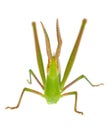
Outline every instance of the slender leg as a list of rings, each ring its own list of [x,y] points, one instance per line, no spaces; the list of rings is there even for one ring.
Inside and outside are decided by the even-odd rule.
[[[103,83],[95,84],[94,84],[91,82],[90,81],[85,75],[81,75],[78,77],[70,83],[63,88],[63,91],[70,87],[71,85],[80,80],[84,78],[92,87],[103,85],[105,85]]]
[[[83,115],[83,112],[78,111],[77,108],[77,103],[78,93],[76,91],[72,91],[72,92],[65,93],[61,96],[64,97],[62,96],[75,95],[75,97],[74,110],[75,112]]]
[[[41,93],[32,89],[28,88],[24,88],[19,99],[18,104],[14,107],[8,107],[10,106],[6,107],[6,109],[10,108],[8,109],[15,109],[19,107],[24,93],[25,91],[37,94],[43,97],[44,95]]]
[[[29,73],[29,80],[26,81],[30,84],[32,84],[32,75],[41,87],[44,91],[44,87],[43,86],[34,73],[30,68]]]

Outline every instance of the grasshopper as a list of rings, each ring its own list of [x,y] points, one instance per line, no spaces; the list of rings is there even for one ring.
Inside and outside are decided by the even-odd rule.
[[[24,88],[19,99],[18,104],[14,107],[6,107],[7,110],[8,108],[13,109],[18,108],[21,102],[23,96],[25,91],[30,92],[39,95],[44,98],[45,98],[48,104],[58,103],[56,102],[58,102],[60,98],[70,95],[75,95],[74,111],[80,114],[83,114],[83,112],[77,110],[77,105],[78,93],[77,91],[65,92],[67,93],[63,92],[76,82],[82,79],[84,79],[92,86],[99,86],[104,84],[102,83],[98,84],[94,84],[84,75],[83,74],[78,77],[75,79],[70,83],[65,86],[65,84],[70,72],[76,57],[77,52],[79,47],[82,35],[87,21],[88,20],[84,19],[83,18],[79,33],[77,37],[76,41],[71,53],[67,64],[64,73],[62,80],[61,79],[60,74],[61,76],[60,69],[59,58],[61,50],[62,42],[58,20],[57,18],[56,25],[56,29],[58,45],[56,51],[56,52],[53,56],[51,50],[49,37],[47,32],[42,22],[41,23],[42,28],[45,36],[46,46],[46,50],[48,58],[47,71],[47,78],[45,75],[44,67],[42,57],[39,41],[36,28],[36,23],[34,22],[32,22],[33,32],[34,32],[35,46],[37,61],[38,67],[42,81],[42,84],[36,76],[34,72],[30,68],[29,73],[29,79],[28,81],[31,85],[32,83],[32,77],[36,80],[39,85],[43,90],[43,93],[40,92],[32,89],[30,88]]]

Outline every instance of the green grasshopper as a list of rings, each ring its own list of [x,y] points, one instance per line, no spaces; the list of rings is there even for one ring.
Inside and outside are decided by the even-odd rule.
[[[62,43],[58,20],[57,18],[56,25],[56,29],[58,44],[55,55],[52,55],[50,44],[50,42],[48,34],[42,22],[41,23],[42,27],[45,37],[46,45],[46,49],[48,58],[47,73],[47,77],[45,77],[44,67],[42,57],[40,48],[39,43],[38,37],[36,29],[36,23],[34,22],[32,22],[33,32],[34,32],[35,46],[37,61],[40,74],[42,80],[42,84],[31,69],[29,71],[29,77],[30,77],[28,81],[31,85],[32,81],[32,75],[43,90],[44,92],[44,93],[28,88],[24,88],[19,99],[18,104],[14,107],[6,107],[7,110],[8,108],[13,109],[18,108],[21,102],[23,95],[25,91],[29,92],[34,93],[41,96],[46,99],[47,103],[50,104],[56,103],[58,102],[60,98],[70,95],[75,95],[75,98],[74,111],[78,113],[83,114],[83,112],[78,111],[77,108],[77,101],[78,95],[77,91],[73,91],[65,93],[64,92],[64,91],[76,82],[84,78],[91,86],[96,86],[103,85],[103,83],[97,84],[96,85],[92,84],[88,78],[84,75],[81,75],[74,80],[72,82],[65,86],[65,84],[70,72],[76,57],[77,52],[79,47],[81,38],[87,21],[86,19],[83,19],[82,23],[77,39],[73,48],[69,59],[63,76],[63,78],[61,81],[60,74],[61,76],[60,72],[59,57],[61,49]]]

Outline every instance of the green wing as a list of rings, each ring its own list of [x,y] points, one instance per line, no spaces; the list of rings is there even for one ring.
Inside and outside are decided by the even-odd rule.
[[[63,88],[68,77],[71,70],[73,64],[75,60],[76,56],[80,43],[81,38],[83,33],[84,28],[87,21],[86,19],[83,19],[81,27],[77,38],[75,44],[73,48],[69,59],[67,64],[63,77],[61,85],[62,83],[62,86]]]
[[[36,54],[38,66],[41,78],[44,85],[45,85],[46,80],[45,77],[44,67],[42,57],[40,48],[39,43],[38,37],[36,29],[36,23],[34,22],[32,23],[34,35],[35,43]]]

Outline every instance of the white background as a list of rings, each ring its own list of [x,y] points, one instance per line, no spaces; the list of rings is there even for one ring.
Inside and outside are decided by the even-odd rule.
[[[54,130],[62,129],[69,130],[94,130],[96,129],[111,130],[111,78],[110,74],[111,66],[111,24],[111,7],[110,0],[91,0],[93,1],[85,0],[26,0],[21,0],[17,1],[13,0],[5,0],[0,3],[0,129],[3,130],[45,130],[43,129]],[[78,97],[78,110],[83,111],[84,115],[83,116],[78,114],[73,111],[74,100],[74,96],[70,96],[66,98],[61,99],[56,105],[47,105],[46,101],[40,97],[36,95],[28,93],[25,93],[19,109],[13,110],[4,110],[7,105],[11,106],[16,105],[21,92],[24,87],[31,87],[37,90],[42,91],[37,83],[33,79],[33,84],[29,85],[26,81],[29,77],[28,71],[30,68],[33,69],[37,76],[40,78],[36,62],[33,34],[31,23],[32,21],[36,21],[37,25],[39,38],[45,66],[46,67],[47,62],[47,58],[43,33],[41,28],[40,21],[42,21],[46,27],[49,35],[53,52],[55,51],[57,43],[56,36],[56,32],[55,28],[56,18],[58,18],[60,26],[63,43],[60,57],[61,69],[62,76],[72,48],[80,27],[83,18],[87,18],[88,21],[83,35],[81,43],[75,63],[68,79],[67,83],[71,81],[81,74],[85,74],[93,83],[98,83],[102,82],[106,85],[94,88],[89,85],[84,79],[75,84],[70,88],[72,91],[77,90],[79,94]]]

